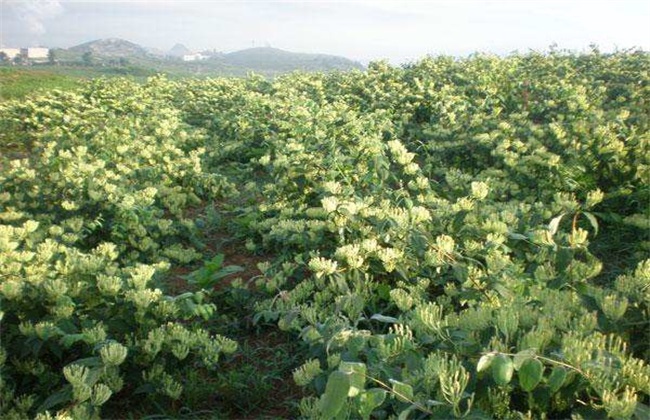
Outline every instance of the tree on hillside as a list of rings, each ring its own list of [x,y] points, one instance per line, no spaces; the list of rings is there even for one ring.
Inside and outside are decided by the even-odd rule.
[[[93,55],[91,51],[86,51],[82,56],[82,60],[85,65],[89,65],[89,66],[93,64]]]
[[[8,56],[5,52],[0,52],[0,63],[6,63],[10,61],[9,57]]]
[[[54,50],[55,49],[49,49],[48,56],[48,60],[49,64],[55,64],[56,62],[56,54]]]

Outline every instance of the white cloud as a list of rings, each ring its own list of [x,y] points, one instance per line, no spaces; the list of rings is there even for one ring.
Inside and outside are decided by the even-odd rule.
[[[26,1],[9,2],[8,7],[14,11],[18,19],[24,24],[27,31],[33,35],[42,35],[46,33],[45,22],[63,13],[64,9],[60,1],[54,0],[30,0]]]
[[[66,47],[98,38],[119,37],[144,45],[166,49],[179,42],[193,49],[215,49],[227,52],[268,43],[275,47],[294,51],[336,54],[367,61],[386,57],[395,63],[415,59],[428,54],[464,55],[477,51],[504,54],[514,50],[525,52],[529,49],[543,50],[555,42],[562,48],[581,49],[595,42],[604,52],[618,46],[623,48],[638,46],[650,51],[650,33],[646,22],[650,19],[650,2],[646,0],[472,0],[404,0],[400,1],[334,0],[186,0],[88,0],[32,1],[0,0],[4,13],[0,13],[0,37],[6,43],[19,45],[38,44]]]

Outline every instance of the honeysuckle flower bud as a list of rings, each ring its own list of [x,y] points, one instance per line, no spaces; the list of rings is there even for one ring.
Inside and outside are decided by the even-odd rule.
[[[336,273],[338,266],[337,262],[321,257],[314,257],[309,261],[308,266],[314,273],[318,278]]]
[[[482,200],[486,198],[489,192],[489,188],[487,184],[483,182],[482,182],[475,181],[471,183],[471,194],[472,198],[479,200]]]
[[[345,245],[338,248],[335,253],[336,258],[345,261],[351,269],[357,269],[362,267],[364,263],[364,259],[362,255],[360,255],[360,249],[359,245],[355,244],[348,244],[350,245]]]
[[[380,248],[377,252],[378,256],[382,262],[386,271],[390,272],[394,271],[397,265],[400,261],[403,256],[403,251],[392,248]]]
[[[63,372],[64,376],[69,383],[74,387],[84,384],[87,378],[89,372],[87,367],[80,365],[76,364],[72,364],[63,368]]]
[[[128,349],[124,346],[119,343],[115,342],[111,342],[100,349],[100,356],[104,364],[108,366],[118,366],[122,364],[126,358],[128,353]]]
[[[73,384],[73,397],[76,402],[83,402],[88,400],[92,395],[92,391],[91,387],[84,383],[74,386]]]
[[[431,219],[431,216],[429,211],[425,208],[421,206],[413,206],[409,211],[411,218],[412,222],[416,224],[432,220]]]
[[[97,384],[92,388],[91,405],[98,407],[104,404],[111,397],[112,393],[111,389],[107,385],[103,384]]]
[[[336,211],[338,207],[339,203],[338,199],[334,196],[330,196],[323,198],[321,201],[322,206],[327,213],[330,213]]]

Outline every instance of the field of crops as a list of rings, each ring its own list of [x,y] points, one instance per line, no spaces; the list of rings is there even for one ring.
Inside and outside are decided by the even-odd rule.
[[[650,381],[650,55],[642,52],[571,54],[557,51],[545,54],[429,58],[401,68],[375,62],[364,72],[288,75],[269,81],[262,78],[170,81],[158,76],[140,84],[126,79],[96,80],[75,91],[58,91],[0,104],[0,247],[1,345],[0,411],[2,419],[177,418],[325,418],[394,419],[649,418]]]

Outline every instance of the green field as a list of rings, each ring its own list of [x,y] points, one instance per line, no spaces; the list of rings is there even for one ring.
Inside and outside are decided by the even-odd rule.
[[[428,58],[401,68],[373,62],[367,70],[342,73],[295,73],[275,78],[146,79],[72,77],[1,69],[3,100],[0,104],[0,333],[0,418],[99,418],[228,418],[419,419],[648,418],[650,399],[650,55],[643,52],[571,54],[557,51],[547,54]]]
[[[5,67],[0,69],[0,100],[19,99],[32,94],[54,89],[73,89],[80,86],[78,78],[72,76],[64,75],[42,70],[28,70]]]
[[[148,70],[132,67],[94,67],[47,65],[43,64],[30,66],[0,66],[0,101],[16,99],[21,99],[28,96],[53,90],[71,90],[82,86],[89,81],[95,78],[106,77],[130,77],[142,82],[146,77],[155,75],[155,70]]]

